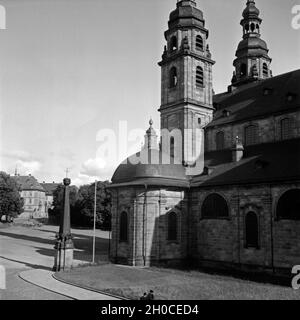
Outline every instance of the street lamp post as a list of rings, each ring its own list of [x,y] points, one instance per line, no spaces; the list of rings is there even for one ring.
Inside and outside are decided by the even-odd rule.
[[[94,199],[94,217],[93,234],[93,250],[92,263],[95,263],[95,246],[96,230],[96,202],[97,202],[96,198],[97,194],[97,179],[95,182]]]

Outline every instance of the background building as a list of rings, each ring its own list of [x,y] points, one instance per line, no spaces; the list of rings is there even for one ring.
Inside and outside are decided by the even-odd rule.
[[[41,186],[42,186],[46,193],[46,198],[45,211],[48,215],[48,210],[51,209],[53,209],[53,194],[56,189],[60,184],[58,183],[53,182],[51,183],[45,183],[45,181],[44,180],[42,184],[41,182]]]
[[[46,193],[42,186],[38,182],[34,177],[30,175],[26,176],[15,175],[13,178],[17,181],[21,189],[20,195],[24,200],[24,212],[19,217],[26,218],[42,218],[47,217],[46,204]]]

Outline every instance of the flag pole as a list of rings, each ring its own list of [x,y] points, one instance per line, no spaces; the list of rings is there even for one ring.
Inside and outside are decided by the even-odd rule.
[[[94,202],[94,217],[93,234],[93,252],[92,263],[95,263],[95,246],[96,230],[96,200],[97,184],[97,179],[95,182]]]

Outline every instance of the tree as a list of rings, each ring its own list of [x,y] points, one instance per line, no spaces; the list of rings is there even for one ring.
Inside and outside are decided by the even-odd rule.
[[[97,182],[96,199],[96,226],[101,229],[110,230],[111,226],[111,216],[110,212],[111,206],[111,196],[109,192],[106,187],[109,185],[109,181],[101,182]],[[88,226],[92,226],[94,221],[94,213],[95,191],[95,183],[93,184],[81,186],[79,190],[77,204],[78,211],[82,219]]]
[[[64,185],[60,185],[54,190],[53,195],[53,209],[49,209],[49,216],[50,220],[54,223],[59,224],[64,205]],[[70,207],[71,221],[72,219],[72,215],[76,214],[76,204],[78,197],[78,188],[75,186],[70,186],[69,188],[70,192],[69,196],[70,202]]]
[[[16,217],[22,213],[23,211],[24,200],[20,197],[20,188],[15,180],[9,175],[4,172],[0,172],[0,220],[4,214],[7,218],[7,220]]]
[[[75,186],[70,186],[70,202],[71,224],[74,225],[84,227],[92,227],[94,220],[94,205],[95,187],[95,183],[88,185],[82,185],[79,189]],[[103,182],[97,182],[97,191],[96,222],[96,227],[105,230],[110,230],[111,226],[111,216],[110,212],[111,202],[111,196],[106,187],[110,184],[107,181]],[[64,187],[63,185],[59,185],[53,194],[53,204],[54,208],[49,212],[49,216],[53,223],[59,223],[59,218],[63,209],[63,195]]]

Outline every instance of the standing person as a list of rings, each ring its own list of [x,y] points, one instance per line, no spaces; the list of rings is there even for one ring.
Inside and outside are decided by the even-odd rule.
[[[147,296],[147,300],[154,300],[154,294],[153,290],[150,290]]]
[[[147,294],[145,291],[142,297],[140,297],[140,300],[147,300]]]

